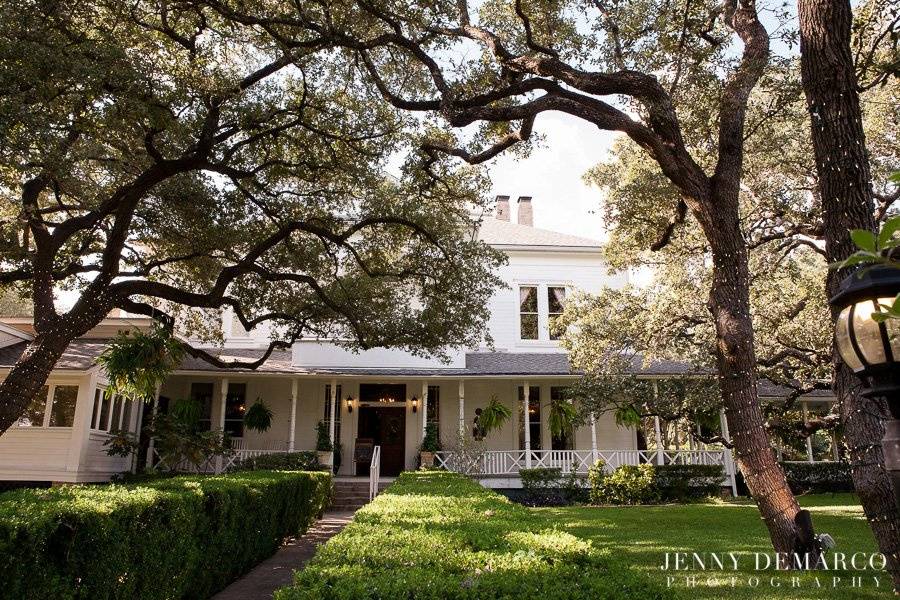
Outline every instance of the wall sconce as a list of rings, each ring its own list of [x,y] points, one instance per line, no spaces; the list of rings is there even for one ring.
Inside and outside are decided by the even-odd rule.
[[[353,412],[353,400],[352,396],[348,395],[346,399],[347,410],[348,414]]]
[[[415,413],[417,412],[418,404],[418,399],[415,395],[411,400],[412,404],[412,412]]]

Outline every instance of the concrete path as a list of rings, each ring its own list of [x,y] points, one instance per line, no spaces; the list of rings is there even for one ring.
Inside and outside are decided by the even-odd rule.
[[[258,565],[252,570],[213,597],[213,600],[270,600],[275,590],[291,584],[294,570],[301,568],[314,554],[318,546],[324,543],[343,529],[353,518],[353,512],[326,512],[323,518],[317,522],[300,538],[288,540],[275,554]]]

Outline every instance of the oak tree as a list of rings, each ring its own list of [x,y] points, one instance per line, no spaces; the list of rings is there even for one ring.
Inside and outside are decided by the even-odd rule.
[[[149,317],[187,336],[199,336],[208,317],[229,309],[243,328],[268,327],[273,340],[257,359],[236,364],[252,369],[300,337],[335,337],[351,347],[393,346],[440,355],[449,344],[469,345],[481,340],[487,313],[484,300],[499,283],[494,271],[503,258],[474,239],[471,210],[480,208],[480,173],[438,161],[426,174],[414,159],[419,146],[408,116],[384,103],[348,66],[332,61],[327,37],[315,32],[300,35],[290,49],[198,3],[101,0],[76,2],[0,2],[0,275],[0,286],[26,289],[33,301],[35,336],[0,386],[0,433],[14,423],[72,340],[92,329],[114,308]],[[200,347],[187,346],[187,352],[221,366],[236,365]],[[397,153],[411,156],[392,177],[385,171]],[[68,308],[59,296],[62,291],[74,300]]]

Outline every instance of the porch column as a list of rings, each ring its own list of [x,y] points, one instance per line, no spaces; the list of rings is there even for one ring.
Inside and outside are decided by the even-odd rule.
[[[806,443],[807,458],[809,463],[815,462],[814,461],[812,442],[811,436],[807,436],[805,441]],[[803,401],[802,406],[802,413],[804,425],[808,424],[808,403]]]
[[[733,497],[737,498],[736,475],[736,469],[731,449],[726,446],[724,449],[724,455],[726,476],[729,478],[731,486]],[[731,443],[727,419],[724,409],[720,409],[720,423],[722,438],[727,443]]]
[[[337,404],[337,380],[332,378],[330,388],[330,402],[331,404],[329,430],[329,438],[333,449],[334,448],[335,442],[335,427]]]
[[[141,430],[143,422],[144,400],[138,400],[133,403],[133,409],[136,414],[133,419],[134,425],[135,440],[139,443],[141,435]],[[138,465],[138,452],[136,451],[131,458],[131,472],[136,474]],[[159,385],[155,392],[155,398],[159,393]],[[101,407],[102,405],[102,396],[101,398]]]
[[[153,467],[153,462],[155,447],[155,439],[151,436],[148,442],[148,446],[146,458],[146,468],[149,469]],[[158,411],[158,406],[161,389],[158,385],[153,398],[152,411],[152,418],[154,422]],[[101,397],[101,406],[105,399],[106,392],[104,390],[104,393]]]
[[[591,411],[589,418],[590,429],[591,437],[592,465],[596,463],[599,457],[598,452],[596,429],[596,423],[595,414]]]
[[[228,378],[223,378],[221,382],[220,399],[220,408],[218,422],[218,428],[220,432],[224,432],[225,426],[225,416],[229,383]],[[216,457],[216,462],[215,469],[216,473],[221,473],[223,469],[223,460],[221,455]]]
[[[465,436],[465,424],[464,401],[465,392],[464,389],[464,380],[460,379],[458,385],[458,400],[459,422],[459,432],[460,436]]]
[[[528,381],[523,381],[523,399],[524,421],[524,444],[526,468],[531,468],[531,443],[530,430],[529,401],[530,390]]]
[[[291,384],[291,407],[289,424],[288,443],[288,452],[294,452],[295,448],[295,440],[296,412],[298,392],[298,378],[293,378]]]
[[[656,455],[656,465],[664,465],[664,451],[662,443],[660,420],[657,414],[654,417],[654,426],[656,445],[657,450]]]
[[[428,399],[428,380],[422,382],[421,412],[422,424],[422,440],[423,442],[427,433]]]

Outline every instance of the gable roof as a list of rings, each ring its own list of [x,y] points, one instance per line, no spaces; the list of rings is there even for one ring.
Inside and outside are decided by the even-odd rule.
[[[523,246],[591,249],[599,251],[602,242],[591,239],[552,231],[502,220],[487,216],[482,219],[478,234],[478,239],[492,246]]]

